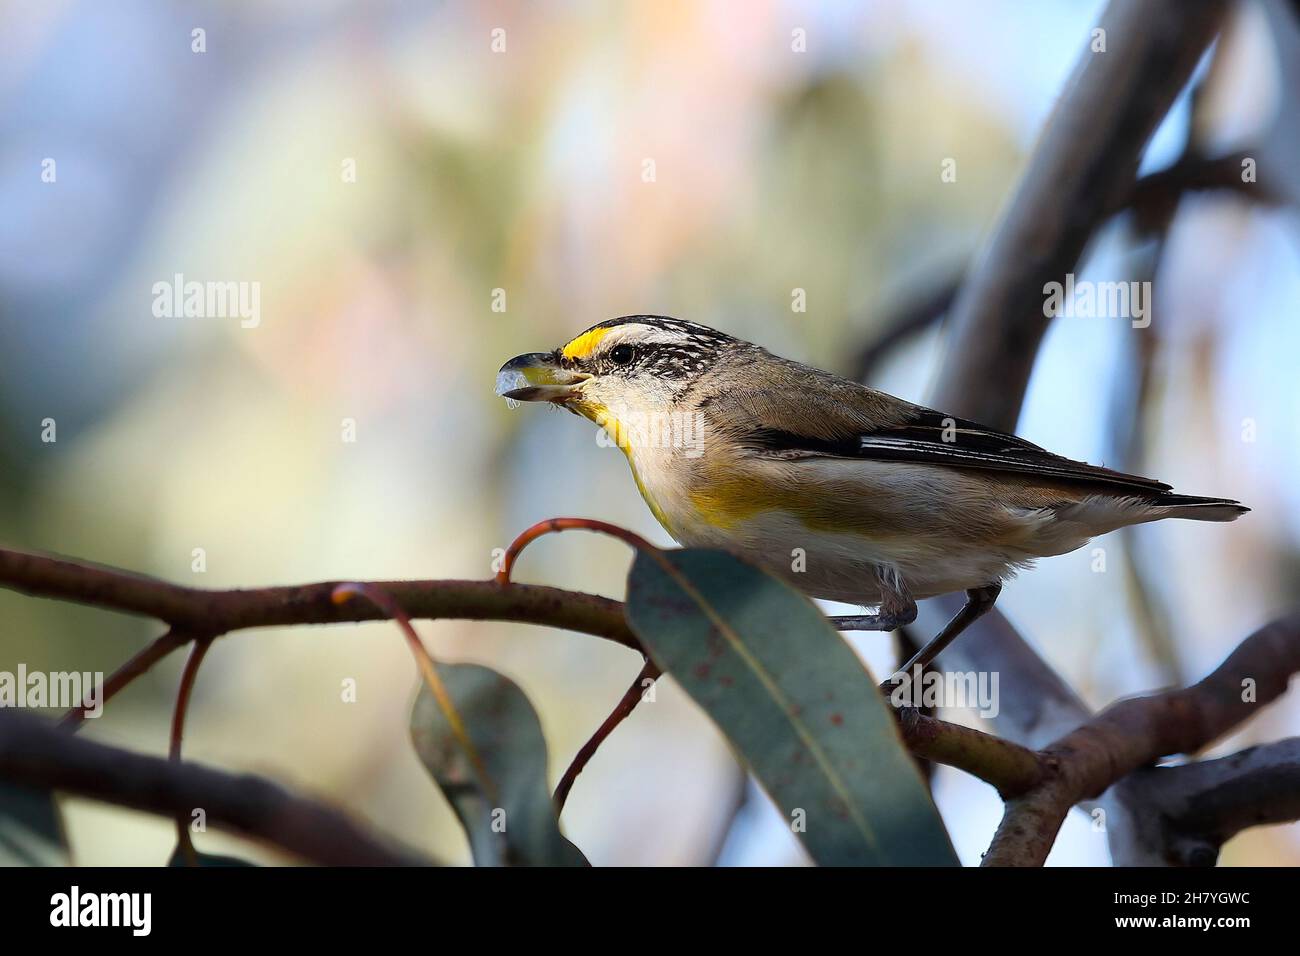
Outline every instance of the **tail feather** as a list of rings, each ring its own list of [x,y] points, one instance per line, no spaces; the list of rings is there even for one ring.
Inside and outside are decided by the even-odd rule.
[[[1161,517],[1182,518],[1192,520],[1224,522],[1234,520],[1251,509],[1234,500],[1221,498],[1202,497],[1169,493],[1165,493],[1154,499],[1153,504],[1167,510]]]

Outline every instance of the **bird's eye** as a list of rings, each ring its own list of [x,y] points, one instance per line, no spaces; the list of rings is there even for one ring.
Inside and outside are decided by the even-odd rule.
[[[621,366],[625,366],[631,363],[635,354],[632,346],[624,344],[613,347],[609,354],[610,360],[616,365]]]

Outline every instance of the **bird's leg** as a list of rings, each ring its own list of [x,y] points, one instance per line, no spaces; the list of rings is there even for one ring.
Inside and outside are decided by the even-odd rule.
[[[902,675],[911,676],[914,669],[919,667],[921,672],[971,624],[994,606],[1001,589],[1001,583],[995,582],[988,585],[967,590],[967,602],[936,636],[913,655],[885,685],[889,686]]]
[[[829,620],[838,631],[891,631],[911,623],[916,619],[918,608],[897,573],[882,568],[876,572],[882,597],[877,614],[829,616]]]
[[[893,613],[887,612],[882,608],[879,613],[859,615],[833,615],[828,618],[838,631],[892,631],[913,622],[917,614],[917,608],[914,602],[909,607]]]

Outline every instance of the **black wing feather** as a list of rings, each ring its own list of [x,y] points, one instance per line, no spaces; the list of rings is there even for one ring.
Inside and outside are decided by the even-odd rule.
[[[905,462],[1016,473],[1106,488],[1131,494],[1157,495],[1170,490],[1172,486],[1156,480],[1123,473],[1056,455],[1022,438],[926,408],[917,407],[918,416],[904,423],[831,439],[817,438],[775,429],[757,429],[745,438],[748,445],[768,451],[822,456]]]

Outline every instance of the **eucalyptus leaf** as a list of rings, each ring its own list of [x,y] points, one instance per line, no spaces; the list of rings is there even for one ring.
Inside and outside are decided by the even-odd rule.
[[[785,815],[814,860],[823,865],[955,865],[957,861],[942,820],[899,735],[893,716],[867,669],[813,603],[789,585],[728,554],[700,549],[638,553],[630,572],[626,612],[631,627],[651,655],[715,721]]]
[[[0,865],[63,866],[68,864],[67,846],[54,796],[51,790],[41,790],[0,782]]]
[[[482,866],[517,865],[588,865],[582,853],[562,835],[548,785],[546,744],[538,717],[521,689],[506,677],[486,667],[469,664],[439,664],[438,672],[478,759],[466,753],[447,716],[427,687],[422,685],[411,714],[411,736],[418,755],[453,808],[468,837],[474,862]]]

